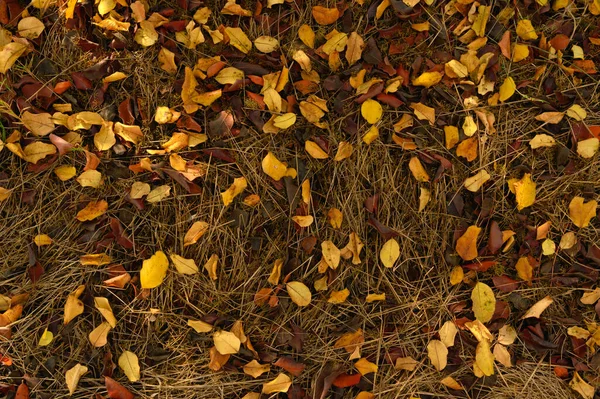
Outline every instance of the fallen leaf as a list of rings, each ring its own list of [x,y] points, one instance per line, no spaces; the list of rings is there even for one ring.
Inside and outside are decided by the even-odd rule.
[[[148,259],[144,260],[140,272],[140,279],[141,287],[148,289],[157,287],[162,284],[166,275],[168,268],[168,260],[163,251],[158,251]]]
[[[572,222],[578,227],[583,228],[588,227],[592,218],[596,217],[596,213],[597,203],[595,200],[591,200],[585,203],[584,202],[584,198],[577,196],[570,201],[569,207],[569,216]]]
[[[105,375],[105,385],[108,393],[108,397],[112,399],[134,399],[135,397],[129,390],[111,378]]]
[[[383,113],[382,107],[379,102],[372,99],[368,99],[362,103],[361,108],[361,114],[364,119],[370,124],[374,124],[381,120]]]
[[[448,376],[439,381],[441,382],[440,383],[449,388],[455,390],[462,390],[464,389],[462,385],[460,383],[450,376]]]
[[[510,76],[506,78],[502,84],[499,89],[499,100],[500,102],[504,102],[514,95],[514,94],[516,90],[516,85],[513,79]]]
[[[21,116],[21,121],[26,128],[32,133],[37,136],[45,136],[51,133],[55,129],[55,125],[53,121],[52,116],[48,113],[43,113],[35,114],[28,111],[24,111]],[[3,48],[3,49],[10,45],[10,44]],[[3,53],[0,51],[0,55]],[[0,59],[0,65],[1,63],[1,57]]]
[[[297,305],[301,307],[309,305],[311,301],[312,297],[311,293],[309,289],[306,285],[301,282],[297,281],[291,281],[286,284],[286,288],[291,300]]]
[[[186,247],[194,244],[207,232],[209,227],[208,223],[201,221],[196,221],[192,225],[186,233],[183,240],[183,246]]]
[[[101,188],[100,187],[103,183],[102,179],[102,175],[99,171],[95,170],[86,170],[78,176],[76,180],[83,187]]]
[[[359,372],[362,376],[372,373],[377,373],[378,369],[378,367],[376,364],[369,361],[365,358],[361,358],[356,363],[355,361],[354,366]]]
[[[19,42],[11,42],[1,47],[0,48],[0,74],[6,74],[10,69],[19,57],[25,53],[28,49],[28,46],[26,44]]]
[[[264,174],[265,173],[274,180],[278,182],[282,178],[287,175],[288,171],[287,165],[278,160],[275,155],[270,152],[269,151],[261,163]]]
[[[476,174],[466,179],[465,180],[464,185],[467,190],[473,192],[477,192],[491,177],[488,172],[484,168]]]
[[[556,141],[553,137],[546,134],[537,134],[529,143],[532,149],[535,149],[545,147],[551,147],[555,145]]]
[[[384,267],[388,268],[392,268],[397,260],[399,259],[400,255],[400,248],[398,242],[393,238],[391,238],[383,245],[380,251],[380,260],[384,266]]]
[[[336,8],[328,8],[321,6],[312,6],[312,15],[316,22],[320,25],[328,25],[332,24],[337,21],[340,16],[340,11]]]
[[[64,308],[64,325],[68,324],[72,320],[79,315],[83,313],[84,309],[84,304],[79,298],[85,289],[85,285],[79,285],[75,291],[68,295]]]
[[[70,395],[73,395],[77,388],[77,386],[81,377],[88,372],[88,368],[85,366],[78,363],[74,366],[65,372],[65,379],[67,387],[69,391]]]
[[[207,260],[207,261],[204,265],[204,269],[208,271],[209,276],[213,281],[218,279],[217,271],[218,261],[219,260],[218,255],[214,254]]]
[[[225,206],[229,205],[237,195],[241,194],[247,187],[247,180],[243,177],[235,178],[233,183],[225,192],[221,193],[221,197],[223,202]]]
[[[543,122],[553,124],[557,124],[561,122],[565,114],[566,113],[560,112],[545,112],[541,114],[536,116],[535,119]]]
[[[187,325],[192,328],[198,333],[206,333],[212,331],[213,327],[212,325],[203,321],[199,320],[188,320]]]
[[[522,19],[517,23],[516,32],[521,39],[526,41],[531,40],[537,40],[538,36],[535,31],[530,20],[526,19]]]
[[[362,57],[362,52],[365,47],[365,43],[361,36],[355,31],[350,34],[348,39],[346,52],[345,57],[349,64],[352,65],[359,61]]]
[[[38,342],[38,346],[43,347],[49,345],[52,341],[54,337],[53,333],[46,328],[40,338]]]
[[[279,47],[279,42],[276,38],[269,36],[258,36],[254,41],[254,46],[261,52],[266,53],[270,53],[277,50]]]
[[[452,270],[450,276],[450,282],[451,286],[457,285],[458,284],[462,282],[464,278],[464,271],[462,267],[460,266],[455,266]]]
[[[332,269],[337,269],[339,265],[340,261],[341,253],[340,249],[331,241],[323,241],[321,244],[322,253],[323,255],[323,259],[328,266]]]
[[[490,346],[490,342],[487,340],[482,340],[477,344],[476,351],[475,362],[482,374],[486,376],[490,376],[494,374],[494,356],[491,351]]]
[[[474,226],[469,226],[463,235],[457,240],[456,245],[456,250],[459,255],[463,260],[468,261],[475,259],[478,255],[477,246],[477,240],[479,235],[481,231],[481,228]]]
[[[298,31],[298,35],[300,39],[306,46],[310,48],[314,48],[315,42],[315,34],[311,27],[307,24],[303,24],[299,29]]]
[[[331,208],[327,213],[327,217],[328,221],[333,228],[336,229],[342,228],[341,227],[343,220],[343,215],[341,211],[339,209],[335,208]]]
[[[471,295],[471,299],[473,303],[472,309],[477,320],[483,323],[485,323],[491,320],[496,307],[496,299],[492,290],[488,285],[478,282],[473,289]]]
[[[230,44],[242,52],[246,54],[252,49],[252,43],[242,29],[238,27],[234,28],[230,27],[225,27],[225,32],[230,40]]]
[[[92,220],[104,214],[108,209],[108,204],[104,199],[99,201],[92,201],[87,204],[86,207],[81,210],[77,213],[76,219],[81,222],[88,221]]]
[[[595,395],[595,388],[591,385],[584,381],[579,375],[577,371],[575,371],[572,379],[569,384],[570,387],[581,395],[585,399],[593,399]]]
[[[159,35],[154,26],[150,21],[145,20],[139,22],[138,27],[134,36],[134,41],[139,44],[143,47],[149,47],[154,45],[159,39]]]
[[[264,384],[262,388],[262,393],[267,395],[280,392],[284,393],[288,391],[292,383],[290,377],[285,374],[281,373],[274,379]]]
[[[30,16],[21,19],[18,24],[18,32],[20,36],[29,39],[35,39],[40,36],[43,31],[45,27],[42,21],[35,17]]]
[[[498,338],[498,342],[503,345],[507,346],[513,344],[517,337],[517,333],[514,327],[505,324],[504,326],[500,328]]]
[[[107,298],[105,297],[94,297],[94,304],[96,308],[103,316],[112,328],[115,328],[117,322],[111,307]]]
[[[539,318],[542,312],[549,306],[553,303],[553,299],[549,296],[547,296],[535,303],[526,313],[521,319],[532,318]]]
[[[106,322],[102,322],[101,324],[89,333],[88,337],[91,344],[95,347],[101,347],[107,344],[107,336],[111,329],[110,325]]]
[[[364,341],[363,329],[359,329],[354,332],[345,333],[335,342],[334,347],[335,349],[344,348],[347,353],[353,353],[363,345]]]
[[[597,153],[600,146],[600,141],[597,137],[593,137],[577,142],[577,152],[582,158],[587,159],[591,158]]]
[[[583,121],[587,116],[587,112],[581,106],[577,104],[573,104],[570,108],[567,109],[566,114],[569,117],[576,120],[577,121]]]
[[[136,354],[130,351],[124,351],[119,357],[118,364],[122,371],[126,375],[130,382],[135,382],[140,380],[140,369],[139,362],[138,358]]]
[[[353,151],[353,147],[351,143],[344,141],[343,141],[339,143],[338,147],[337,152],[334,158],[334,161],[338,162],[348,158],[352,155]]]
[[[440,329],[438,333],[441,341],[446,347],[450,347],[454,345],[454,340],[458,330],[454,322],[450,321],[446,321]]]
[[[425,72],[412,80],[412,84],[415,86],[420,86],[428,88],[440,82],[443,76],[440,72]]]
[[[411,158],[408,165],[411,172],[414,178],[419,182],[429,182],[430,178],[423,166],[418,157],[415,156]]]
[[[477,158],[478,152],[478,143],[479,141],[477,137],[472,137],[462,141],[457,147],[456,152],[457,156],[466,158],[468,162],[471,162]]]
[[[179,255],[175,254],[170,254],[169,256],[173,264],[178,272],[183,275],[192,275],[198,273],[199,271],[198,267],[193,259],[188,259],[184,258]]]
[[[556,244],[550,239],[545,239],[542,243],[541,248],[542,246],[542,254],[546,256],[549,256],[554,254],[556,249]]]
[[[414,111],[416,117],[420,120],[427,120],[432,126],[435,122],[435,109],[427,106],[421,103],[411,103],[410,106]]]
[[[228,331],[221,330],[214,333],[213,336],[214,344],[217,351],[222,355],[234,354],[240,351],[241,342],[239,338],[233,333]]]
[[[600,286],[592,291],[588,292],[585,292],[580,299],[580,301],[584,304],[588,305],[592,305],[596,303],[600,298]]]
[[[411,357],[398,357],[395,362],[394,369],[399,370],[403,370],[412,371],[418,366],[418,362],[414,359]]]
[[[520,180],[512,181],[512,186],[516,196],[517,208],[519,211],[523,209],[532,205],[535,201],[536,189],[536,185],[531,179],[531,174],[526,172]]]
[[[350,292],[346,287],[345,289],[338,291],[332,291],[327,301],[329,303],[335,304],[339,304],[344,303],[350,294]]]
[[[438,340],[431,340],[427,346],[428,356],[433,366],[439,371],[443,370],[446,367],[447,363],[448,350],[446,346],[442,342]]]
[[[574,232],[566,232],[561,238],[561,240],[559,244],[559,248],[563,250],[567,250],[573,248],[577,243],[577,238]]]
[[[305,149],[309,155],[313,158],[318,159],[326,159],[330,156],[315,142],[310,140],[306,140],[305,143]]]

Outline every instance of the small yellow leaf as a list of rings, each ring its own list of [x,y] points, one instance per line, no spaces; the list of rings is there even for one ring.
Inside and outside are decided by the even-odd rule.
[[[375,399],[375,395],[372,393],[364,391],[362,391],[354,398],[357,399]]]
[[[76,175],[77,172],[75,167],[74,166],[66,165],[62,165],[55,168],[54,172],[58,178],[62,181],[66,181],[72,178]]]
[[[32,16],[30,16],[21,19],[18,24],[18,32],[21,37],[28,39],[34,39],[40,36],[43,31],[45,27],[44,23],[37,18]]]
[[[446,321],[442,326],[439,331],[440,340],[446,347],[450,347],[454,345],[454,340],[458,330],[454,322],[450,321]]]
[[[412,157],[409,162],[408,166],[414,177],[418,182],[427,182],[431,179],[430,178],[419,159],[416,157]]]
[[[354,366],[359,372],[362,376],[372,373],[377,373],[378,369],[378,367],[376,364],[369,361],[365,358],[360,358],[355,364],[354,362]]]
[[[103,122],[99,131],[94,136],[94,143],[96,147],[99,151],[105,151],[110,149],[116,144],[116,140],[115,135],[113,129],[113,122]]]
[[[588,227],[592,218],[596,217],[597,202],[594,200],[589,201],[585,203],[583,197],[575,196],[571,201],[569,205],[569,216],[572,222],[578,227],[583,228]]]
[[[537,40],[538,36],[535,31],[530,20],[524,19],[518,22],[516,30],[517,35],[523,40],[527,41],[530,40]]]
[[[515,266],[518,275],[522,280],[526,281],[531,282],[533,278],[533,267],[530,262],[528,256],[522,256],[517,262]]]
[[[532,205],[535,201],[536,188],[536,184],[531,180],[531,174],[526,173],[521,179],[512,183],[512,186],[516,196],[517,208],[519,211],[523,209]]]
[[[490,346],[490,342],[487,340],[482,340],[477,344],[476,351],[475,362],[478,367],[482,373],[486,376],[490,376],[494,374],[494,356],[491,351]]]
[[[130,197],[133,199],[139,199],[146,195],[150,193],[151,189],[150,185],[147,183],[141,182],[137,181],[139,182],[134,182],[131,188],[130,193]]]
[[[472,192],[477,192],[483,185],[483,184],[489,180],[491,176],[489,174],[484,168],[475,175],[465,179],[464,185],[466,189]]]
[[[474,119],[471,115],[467,115],[469,116],[466,116],[462,126],[463,132],[464,132],[466,136],[470,137],[474,135],[477,132],[478,128],[476,123]]]
[[[207,232],[209,227],[208,223],[201,221],[196,221],[192,225],[186,233],[184,237],[183,243],[184,247],[194,244]]]
[[[386,297],[386,294],[384,293],[380,293],[382,294],[368,294],[365,300],[366,300],[367,303],[370,303],[378,301],[385,301]]]
[[[505,324],[504,326],[500,328],[498,336],[498,342],[503,345],[507,346],[510,345],[515,342],[515,341],[517,337],[517,333],[514,327]]]
[[[326,159],[330,156],[315,142],[308,139],[305,143],[305,149],[311,157],[315,158],[316,159]]]
[[[379,130],[377,126],[376,125],[372,125],[362,138],[363,142],[368,145],[369,145],[379,137]]]
[[[353,151],[353,147],[351,143],[344,141],[343,141],[339,143],[337,152],[334,158],[334,161],[338,162],[350,157],[352,155]]]
[[[40,338],[38,342],[38,346],[43,347],[49,345],[52,341],[54,337],[53,333],[46,328]]]
[[[207,261],[204,266],[204,268],[208,273],[211,280],[217,280],[218,278],[217,272],[218,262],[219,258],[217,254],[212,254],[210,258]]]
[[[188,320],[187,325],[192,328],[198,333],[205,333],[209,332],[213,329],[212,325],[203,321],[197,320]]]
[[[411,81],[414,86],[422,86],[428,88],[440,82],[443,76],[440,72],[425,72]]]
[[[567,250],[573,248],[577,243],[577,238],[574,232],[566,232],[561,238],[561,240],[559,244],[559,248],[563,250]]]
[[[338,9],[334,7],[335,8],[328,8],[321,6],[312,6],[312,15],[316,22],[320,25],[329,25],[334,23],[340,17],[340,13]]]
[[[41,235],[36,235],[33,240],[34,242],[38,247],[45,246],[52,244],[52,238],[45,234],[39,234]]]
[[[273,122],[274,126],[280,129],[286,129],[290,127],[295,124],[296,120],[296,114],[292,113],[284,113],[286,114],[279,115],[274,117]]]
[[[500,102],[504,102],[514,95],[514,94],[516,90],[516,85],[512,77],[510,77],[510,76],[506,78],[502,84],[499,89],[499,100]]]
[[[579,375],[576,370],[572,379],[569,384],[570,387],[581,395],[583,399],[594,399],[596,389],[591,385],[584,381]]]
[[[478,342],[485,340],[491,341],[493,338],[493,336],[487,327],[479,320],[477,320],[470,322],[466,322],[465,325],[473,335],[474,335]]]
[[[567,108],[566,115],[569,117],[576,120],[577,121],[583,121],[587,116],[587,112],[581,106],[577,104],[573,104],[568,110]]]
[[[300,39],[306,46],[310,48],[314,48],[315,42],[315,34],[311,27],[307,24],[303,24],[299,29],[298,31],[298,35]]]
[[[456,150],[457,156],[466,158],[468,162],[471,162],[477,158],[478,152],[478,141],[479,141],[477,137],[472,137],[464,140],[459,144]]]
[[[565,114],[566,113],[560,112],[545,112],[541,114],[536,116],[535,119],[542,122],[552,124],[557,124],[561,122]]]
[[[193,259],[186,259],[179,255],[175,254],[170,254],[169,256],[178,273],[185,275],[192,275],[198,273],[199,271],[198,267]]]
[[[311,302],[312,296],[310,291],[308,287],[304,284],[298,281],[291,281],[286,284],[286,288],[291,300],[297,305],[301,307],[307,306]]]
[[[79,298],[85,289],[85,285],[79,285],[75,291],[68,295],[65,305],[64,310],[64,325],[68,324],[72,320],[79,315],[83,313],[84,309],[84,304]]]
[[[477,246],[477,241],[481,228],[473,225],[468,227],[464,234],[457,240],[456,245],[456,250],[459,255],[463,260],[468,261],[475,259],[478,255]]]
[[[157,106],[154,120],[159,124],[175,123],[181,115],[181,113],[174,110],[168,107],[164,106]]]
[[[592,305],[596,303],[600,298],[600,287],[597,288],[590,292],[585,292],[580,299],[580,301],[584,304],[588,305]]]
[[[80,264],[87,266],[100,266],[108,264],[112,262],[111,257],[103,253],[98,254],[90,254],[84,255],[80,257]]]
[[[427,106],[421,103],[411,103],[410,106],[414,111],[416,117],[420,120],[427,120],[432,126],[435,122],[435,109]]]
[[[448,350],[442,342],[438,340],[431,340],[427,346],[428,356],[433,366],[439,371],[443,370],[446,367],[447,363]]]
[[[553,303],[553,299],[549,296],[547,296],[535,303],[526,313],[521,319],[532,318],[539,318],[542,312],[546,309]]]
[[[237,353],[240,349],[241,343],[240,339],[233,333],[228,331],[221,330],[214,333],[213,338],[215,347],[221,355],[233,354]]]
[[[225,192],[221,193],[222,200],[225,206],[229,205],[237,195],[241,194],[247,187],[247,180],[243,177],[235,178],[233,183]]]
[[[422,187],[420,187],[419,205],[418,212],[420,212],[424,210],[431,199],[431,194],[430,190]]]
[[[341,252],[339,248],[331,241],[327,240],[322,242],[321,245],[323,259],[329,267],[333,269],[337,269],[339,265],[341,256]]]
[[[347,44],[347,49],[345,55],[346,60],[347,60],[349,65],[353,65],[361,59],[363,50],[365,47],[365,43],[361,36],[355,31],[350,34]]]
[[[343,221],[343,215],[341,211],[336,208],[332,208],[328,211],[327,216],[328,220],[331,225],[334,229],[340,229]]]
[[[94,297],[94,304],[96,308],[103,316],[112,328],[116,327],[117,322],[111,307],[107,298],[103,297]]]
[[[546,134],[537,134],[529,143],[532,149],[535,149],[543,147],[551,147],[555,145],[556,141],[553,137]]]
[[[136,354],[130,351],[124,351],[119,357],[118,364],[122,371],[126,375],[130,382],[135,382],[140,380],[140,369],[139,362],[138,358]]]
[[[462,282],[464,277],[464,271],[462,267],[460,266],[455,266],[452,270],[450,276],[450,284],[453,286],[458,284]]]
[[[154,26],[150,21],[145,20],[140,22],[139,22],[137,31],[134,36],[134,41],[139,44],[143,47],[149,47],[155,44],[159,40],[159,35]]]
[[[585,339],[589,338],[591,332],[583,328],[576,326],[572,326],[574,327],[569,327],[567,330],[568,335],[577,338],[581,339]]]
[[[76,365],[65,372],[65,378],[66,384],[71,396],[75,392],[78,384],[81,377],[88,372],[88,368],[78,363]]]
[[[79,211],[76,216],[77,220],[84,222],[85,221],[89,221],[94,219],[104,214],[108,209],[108,203],[103,200],[98,201],[92,201],[87,204],[86,207]]]
[[[362,103],[361,108],[361,114],[364,119],[370,124],[374,124],[381,120],[383,113],[382,107],[379,102],[372,99],[368,99]]]
[[[168,260],[163,251],[158,251],[151,257],[143,261],[142,268],[140,272],[140,280],[142,288],[154,288],[159,286],[163,281],[166,276],[168,268]]]
[[[33,114],[28,111],[24,111],[21,117],[21,120],[24,126],[31,131],[34,135],[39,136],[45,136],[50,133],[55,129],[55,125],[52,119],[52,116],[48,113]],[[5,48],[11,44],[9,44],[4,47]]]
[[[263,374],[269,372],[270,370],[270,365],[268,364],[260,364],[258,361],[254,360],[250,361],[250,362],[243,366],[243,370],[245,374],[252,376],[253,378],[257,378]]]
[[[459,141],[459,131],[457,127],[453,126],[444,126],[445,142],[446,149],[452,149]]]
[[[293,216],[292,219],[298,226],[303,227],[308,227],[312,224],[314,220],[313,216],[309,215],[305,216]]]
[[[261,52],[265,53],[269,53],[275,51],[279,48],[279,42],[276,38],[269,36],[260,36],[255,39],[254,44],[257,49]]]
[[[10,69],[19,57],[25,53],[28,49],[28,45],[23,43],[17,42],[11,42],[0,47],[0,74],[6,74]],[[47,134],[54,129],[54,124],[52,124],[52,128]]]
[[[477,320],[483,323],[490,321],[494,313],[496,305],[496,299],[492,290],[488,285],[478,282],[473,289],[471,296],[473,304],[472,309]]]
[[[262,391],[263,394],[271,394],[280,392],[284,393],[288,391],[292,383],[290,378],[285,374],[281,373],[273,380],[263,384]]]
[[[350,294],[350,292],[346,287],[345,289],[338,291],[332,291],[329,298],[327,302],[330,303],[335,304],[339,304],[344,303]]]
[[[385,268],[392,268],[397,260],[399,259],[400,255],[400,248],[398,242],[393,238],[391,238],[383,245],[380,251],[380,259]]]
[[[88,337],[91,344],[95,347],[101,347],[107,344],[107,336],[111,329],[110,325],[106,322],[102,322],[98,327],[91,331]]]
[[[519,62],[529,57],[529,46],[526,44],[520,43],[516,43],[513,48],[512,51],[512,61],[515,62]]]
[[[593,157],[597,153],[600,146],[600,141],[597,137],[593,137],[577,142],[577,153],[583,158],[588,159]]]
[[[278,181],[286,175],[288,170],[287,165],[278,160],[272,152],[268,152],[264,159],[262,161],[262,168],[264,173],[265,173],[274,180]]]
[[[395,370],[403,370],[412,371],[417,367],[419,363],[414,359],[411,357],[398,357],[396,360],[394,367]]]
[[[83,187],[87,187],[98,188],[102,185],[102,174],[96,170],[87,170],[80,174],[77,179],[78,183]]]
[[[222,69],[214,78],[218,82],[222,84],[233,84],[239,80],[244,79],[244,72],[234,67],[228,67]]]
[[[556,244],[551,239],[547,239],[543,241],[541,246],[543,255],[548,256],[552,255],[555,253],[556,249]]]
[[[230,27],[225,27],[225,32],[230,39],[230,44],[242,52],[246,54],[252,49],[252,43],[242,29],[238,27],[234,28]]]

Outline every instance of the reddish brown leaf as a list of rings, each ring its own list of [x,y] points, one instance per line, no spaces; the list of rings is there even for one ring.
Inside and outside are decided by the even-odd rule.
[[[569,377],[569,372],[567,368],[559,366],[555,366],[554,368],[554,372],[557,377],[560,378],[564,379]]]
[[[361,378],[361,374],[357,373],[358,374],[351,374],[343,373],[336,377],[334,381],[333,382],[333,386],[340,388],[344,388],[354,386],[358,384],[360,382]]]
[[[52,133],[49,136],[50,141],[56,146],[60,155],[63,155],[70,151],[73,147],[73,144],[70,143],[58,136]]]
[[[27,385],[23,382],[19,385],[19,386],[16,392],[15,399],[28,399],[30,398],[29,389]]]
[[[74,72],[70,74],[72,78],[75,86],[78,90],[91,90],[93,86],[91,81],[87,78],[80,72]]]
[[[399,235],[399,233],[395,231],[384,225],[376,219],[374,217],[370,217],[368,221],[368,224],[372,226],[378,231],[382,238],[386,241]]]
[[[59,95],[62,94],[68,90],[71,86],[71,82],[67,81],[63,81],[65,82],[58,82],[55,86],[53,90],[55,93]]]
[[[502,232],[499,225],[496,221],[492,221],[490,225],[490,230],[488,242],[488,248],[493,255],[499,251],[503,244]]]
[[[133,113],[133,109],[132,102],[130,96],[120,103],[118,110],[119,116],[125,125],[133,125],[135,121],[135,117]]]
[[[105,383],[109,398],[114,399],[134,399],[135,397],[129,390],[119,383],[113,379],[105,375]]]
[[[480,262],[468,264],[464,265],[463,267],[467,269],[477,271],[484,272],[496,264],[496,262],[494,261],[482,261],[484,262]]]
[[[290,357],[285,356],[279,358],[274,364],[274,365],[282,368],[291,374],[297,377],[302,373],[305,368],[305,364],[296,361]]]
[[[506,292],[511,292],[518,288],[519,282],[505,275],[500,276],[494,276],[492,279],[495,287],[501,291]]]
[[[556,36],[552,38],[549,42],[555,50],[564,51],[567,47],[569,45],[570,39],[569,37],[563,34],[557,34]]]

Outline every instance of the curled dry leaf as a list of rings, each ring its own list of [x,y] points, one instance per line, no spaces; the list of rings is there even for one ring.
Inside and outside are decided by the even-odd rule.
[[[243,177],[238,177],[240,178],[235,178],[233,183],[226,191],[221,193],[221,197],[224,204],[226,206],[233,202],[233,199],[240,194],[246,189],[247,185],[247,180]]]
[[[206,333],[212,331],[213,327],[212,325],[203,321],[199,320],[188,320],[187,325],[192,328],[198,333]]]
[[[84,304],[79,298],[85,289],[85,285],[79,285],[75,291],[68,295],[65,305],[64,310],[64,325],[68,324],[72,320],[79,315],[83,313],[84,309]]]
[[[569,385],[572,389],[579,393],[584,399],[594,399],[596,389],[585,381],[580,377],[577,371],[574,372],[573,378],[570,382]]]
[[[312,297],[311,293],[309,289],[306,285],[301,282],[297,281],[291,281],[286,284],[286,288],[291,300],[300,307],[304,307],[310,304]]]
[[[184,247],[194,244],[207,232],[209,227],[208,223],[201,221],[196,221],[192,225],[186,233],[184,237],[183,243]]]
[[[586,292],[581,296],[580,301],[584,304],[588,305],[592,305],[596,303],[600,298],[600,287],[598,287],[592,291]]]
[[[542,312],[548,308],[553,302],[553,299],[549,296],[547,296],[535,303],[526,313],[521,319],[532,318],[539,318]]]
[[[65,378],[66,384],[71,396],[75,392],[78,384],[81,377],[88,372],[88,368],[85,366],[78,363],[70,369],[65,372]]]
[[[494,347],[493,352],[494,357],[496,361],[497,361],[503,365],[508,368],[511,368],[512,366],[511,356],[509,352],[506,348],[506,347],[500,344],[496,344]]]
[[[106,297],[94,297],[94,304],[96,308],[103,316],[112,328],[115,328],[117,322],[109,302]]]
[[[205,264],[204,265],[204,269],[207,270],[209,277],[214,281],[218,279],[217,270],[219,258],[217,254],[212,254]]]

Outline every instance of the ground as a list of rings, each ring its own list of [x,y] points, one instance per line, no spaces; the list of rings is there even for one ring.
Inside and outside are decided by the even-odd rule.
[[[413,8],[396,0],[343,2],[305,0],[267,6],[269,1],[237,1],[251,16],[227,15],[225,1],[147,2],[146,17],[158,12],[172,25],[156,27],[158,42],[144,48],[133,39],[140,27],[126,1],[113,5],[115,16],[132,25],[120,32],[90,24],[99,4],[73,2],[75,17],[66,23],[67,2],[26,9],[45,25],[41,36],[29,39],[30,47],[1,78],[0,207],[0,295],[22,311],[17,320],[0,319],[0,392],[12,398],[22,382],[36,398],[67,397],[66,371],[78,364],[88,367],[71,397],[127,397],[107,390],[104,377],[109,375],[138,397],[179,398],[241,398],[283,373],[293,381],[284,398],[353,398],[366,391],[380,398],[547,398],[593,397],[600,363],[593,342],[569,335],[567,328],[577,326],[593,334],[598,314],[580,298],[595,288],[600,260],[598,221],[594,216],[586,227],[578,226],[568,206],[575,197],[598,200],[600,175],[596,137],[600,123],[598,83],[593,65],[598,56],[598,5],[577,2],[560,7],[529,2],[481,2],[492,7],[480,47],[474,47],[477,61],[492,54],[482,78],[493,84],[490,92],[478,93],[482,76],[472,71],[462,79],[451,76],[444,64],[468,52],[477,35],[462,43],[453,31],[464,17],[483,13],[470,2],[416,2]],[[25,111],[55,114],[52,104],[72,104],[69,115],[84,111],[97,112],[104,121],[140,126],[143,136],[136,144],[119,135],[107,150],[98,150],[98,124],[75,130],[82,137],[73,147],[34,162],[18,154],[13,144],[58,143],[22,121]],[[491,377],[475,377],[477,339],[466,324],[477,318],[471,295],[477,281],[493,288],[496,312],[485,323],[495,346],[502,326],[514,326],[518,338],[508,346],[511,368],[496,360]],[[186,115],[181,89],[198,60],[214,56],[254,77],[230,85],[217,83],[208,70],[195,69],[198,93],[222,89],[221,98]],[[271,74],[286,66],[291,80],[280,92],[288,112],[298,115],[295,124],[277,133],[265,133],[261,126],[271,118],[271,107],[256,102],[264,67]],[[141,287],[140,274],[143,262],[159,251],[195,260],[200,272],[181,275],[172,263],[157,288]],[[208,28],[240,27],[252,41],[262,35],[276,37],[281,48],[265,55],[253,48],[245,53],[224,42],[213,44]],[[377,138],[369,144],[362,139],[371,126],[360,111],[364,100],[349,83],[364,68],[365,80],[381,79],[379,90],[364,90],[384,107]],[[342,49],[338,71],[320,47],[333,29],[345,33],[357,32],[365,41],[362,58],[350,66]],[[217,331],[230,331],[240,320],[249,342],[221,365],[209,355]],[[469,161],[448,144],[444,127],[459,126],[459,141],[469,140],[461,126],[468,115],[477,123],[475,159]],[[453,346],[448,347],[447,366],[438,372],[427,348],[448,320],[459,328]],[[211,10],[202,42],[190,49],[174,38],[203,6]],[[352,232],[364,244],[357,263],[343,256],[338,267],[323,263],[323,241],[344,249]],[[107,297],[117,321],[104,346],[93,346],[88,335],[105,320],[94,304],[94,297]],[[62,181],[55,172],[58,166],[75,166],[77,176],[92,168],[102,173],[102,185],[84,187],[75,177]],[[158,202],[130,198],[134,182],[170,187],[170,194]],[[521,209],[509,186],[529,173],[534,183],[534,201]],[[138,355],[142,378],[131,383],[116,363],[123,350]],[[327,102],[321,124],[309,122],[298,105],[313,95]],[[0,0],[0,15],[6,29],[18,37],[19,3]],[[466,260],[456,244],[469,225],[481,227],[473,258]],[[527,44],[530,54],[518,63],[503,55],[501,41],[505,31],[511,31],[510,43]],[[295,170],[279,180],[266,174],[262,162],[269,152]],[[82,285],[83,312],[64,324],[66,298]],[[350,387],[343,387],[342,378],[358,374],[355,364],[359,356],[379,366],[377,371],[358,378]],[[309,305],[299,306],[288,293],[291,280],[308,286],[312,296]],[[165,151],[163,145],[178,131],[205,142]],[[357,355],[336,344],[340,338],[360,330],[365,334]],[[387,268],[379,258],[383,245],[391,238],[399,244],[399,257]],[[107,201],[107,211],[87,222],[76,217],[90,202]],[[161,105],[183,113],[179,123],[156,123],[154,116]],[[221,196],[239,176],[247,180],[246,189],[226,206]],[[175,166],[174,152],[189,166],[206,169],[190,183]],[[341,10],[332,24],[320,24],[313,11],[316,5]],[[209,228],[196,242],[186,246],[184,237],[194,222],[206,222]],[[544,256],[538,228],[547,222],[556,250]],[[548,296],[554,301],[539,317],[521,318],[534,303]],[[159,62],[161,47],[174,51],[177,70],[169,74]],[[468,191],[464,180],[485,169],[491,177],[479,189]],[[519,20],[531,20],[538,38],[526,40],[517,36]],[[505,101],[498,101],[499,86],[510,76],[516,83],[516,92]],[[255,379],[242,370],[252,359],[272,367]],[[428,70],[438,72],[442,80],[431,86],[414,84],[414,79]],[[284,356],[304,365],[298,376],[273,363]],[[313,50],[299,39],[299,28],[306,23],[317,35]],[[419,119],[411,104],[422,104],[435,109],[434,120]],[[577,393],[568,384],[577,374],[585,379],[593,392]],[[295,51],[305,51],[317,76],[301,70]],[[305,150],[306,140],[314,141],[329,157],[317,160]],[[552,146],[532,149],[530,140],[543,133],[555,140]],[[546,41],[563,34],[568,42],[559,57]],[[82,255],[107,254],[111,262],[82,265]],[[578,143],[596,138],[591,158],[578,153]],[[109,286],[104,281],[127,272],[132,279],[121,287]],[[349,158],[334,160],[335,152],[344,141],[354,148]],[[521,257],[531,261],[530,279],[517,272],[516,264]],[[546,123],[535,118],[547,111],[562,113],[559,123]],[[514,244],[505,236],[497,249],[491,236],[495,231],[514,232]],[[408,165],[417,158],[428,176],[420,181]],[[200,320],[212,325],[210,332],[195,332],[187,321]],[[214,253],[218,256],[215,280],[203,266]],[[413,370],[394,368],[397,357],[416,360]],[[577,242],[567,250],[558,245],[568,232],[575,232]],[[332,226],[328,214],[333,207],[343,214],[342,226]],[[592,65],[577,63],[572,48],[579,45]],[[330,303],[330,294],[346,289],[350,291],[343,303]],[[105,85],[101,78],[122,71],[127,78]],[[52,135],[66,137],[70,129],[54,121]],[[257,292],[272,287],[271,303],[261,304]],[[291,217],[313,215],[312,224],[301,228]],[[133,105],[130,122],[119,106],[130,97]],[[284,262],[275,284],[268,281],[277,260]],[[500,11],[514,5],[517,15],[500,22]],[[403,116],[412,115],[411,126],[401,129],[393,127]],[[576,103],[586,111],[585,118],[565,112]],[[403,77],[398,89],[382,93],[397,75]],[[440,382],[449,375],[461,386],[456,390]],[[317,83],[312,93],[304,92],[298,82],[310,82]],[[38,342],[47,329],[54,337],[45,347]],[[429,21],[430,27],[420,33],[410,25]],[[386,294],[383,300],[366,302],[368,294]],[[326,289],[318,291],[314,283],[326,276]],[[52,238],[49,245],[36,245],[42,234]],[[138,165],[147,156],[153,165],[145,170]],[[420,198],[428,191],[431,197],[422,210]],[[258,204],[247,205],[251,193],[261,198]],[[497,282],[506,277],[514,286],[508,289]],[[99,159],[98,167],[90,167],[91,152]],[[446,11],[454,3],[461,12],[452,15]],[[451,284],[451,272],[464,274]],[[73,83],[65,92],[59,82]]]

